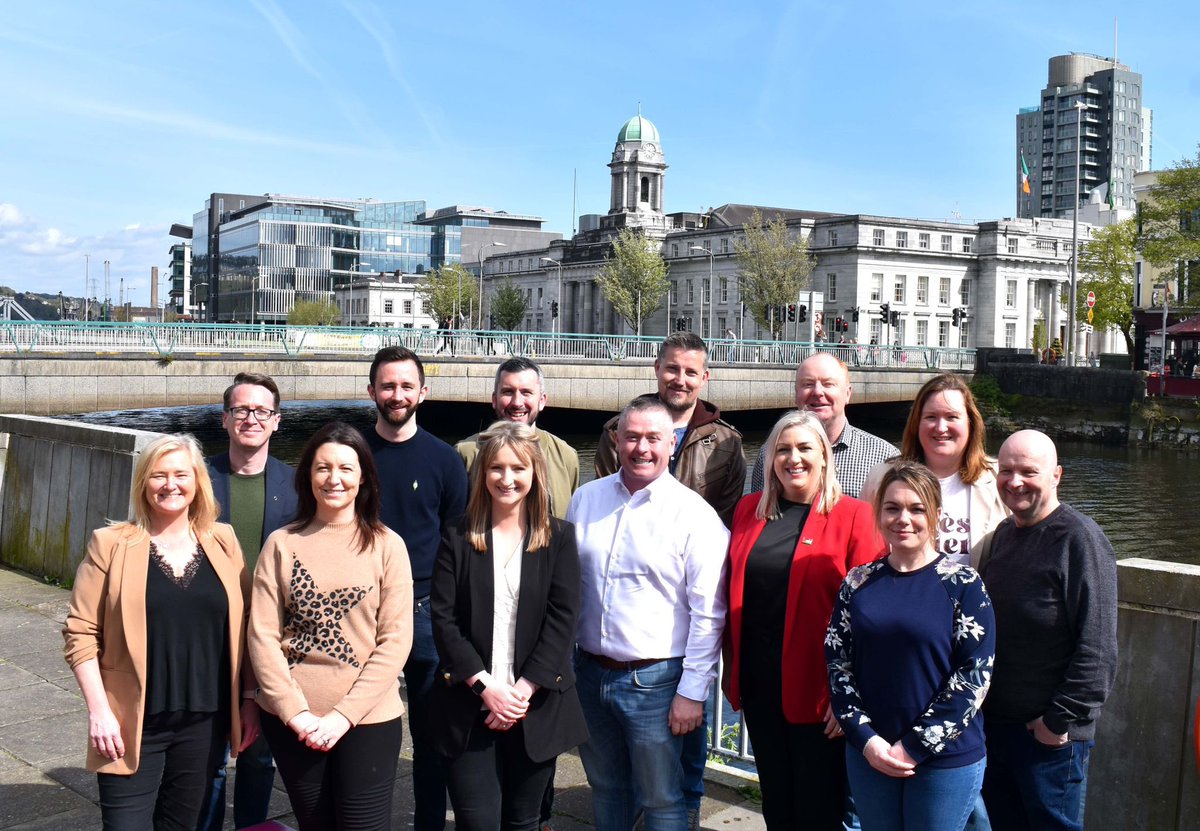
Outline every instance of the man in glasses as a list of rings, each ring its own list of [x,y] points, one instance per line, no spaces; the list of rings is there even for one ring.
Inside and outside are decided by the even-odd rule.
[[[240,543],[248,570],[253,573],[264,540],[274,531],[291,521],[297,512],[297,495],[294,484],[295,469],[268,454],[271,437],[278,430],[281,419],[278,387],[270,376],[252,373],[239,373],[224,393],[222,424],[229,436],[229,451],[213,458],[207,463],[214,494],[221,508],[219,521],[231,524]],[[271,753],[263,736],[238,756],[234,798],[234,825],[239,828],[256,825],[266,820],[275,773]],[[212,791],[202,809],[197,831],[219,831],[224,823],[226,770],[224,762],[214,775]],[[256,706],[252,700],[243,700],[242,707]]]

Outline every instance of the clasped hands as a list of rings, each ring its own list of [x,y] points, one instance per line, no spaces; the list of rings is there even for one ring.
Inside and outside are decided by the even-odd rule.
[[[480,696],[489,712],[484,724],[490,729],[498,731],[507,731],[526,715],[529,705],[529,701],[536,689],[532,684],[522,677],[510,686],[491,679],[484,679],[486,686]],[[473,683],[474,679],[468,679]]]
[[[335,710],[319,717],[306,709],[290,719],[287,724],[310,749],[329,752],[352,725],[345,716]]]
[[[900,741],[890,745],[884,738],[877,735],[869,739],[864,747],[863,754],[872,768],[888,776],[899,778],[909,777],[915,774],[916,763],[908,753]]]

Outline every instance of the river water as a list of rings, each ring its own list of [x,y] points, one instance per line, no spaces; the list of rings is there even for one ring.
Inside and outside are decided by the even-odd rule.
[[[1198,457],[1194,453],[1155,449],[1114,447],[1083,443],[1061,443],[1058,448],[1064,473],[1059,497],[1096,519],[1108,535],[1120,557],[1142,557],[1200,564],[1200,515],[1191,499]],[[220,406],[203,406],[90,414],[76,417],[85,422],[164,432],[192,432],[210,455],[225,450],[228,440],[220,425]],[[327,421],[340,420],[365,428],[373,422],[374,410],[370,402],[287,402],[279,434],[272,442],[272,454],[294,463],[307,437]],[[547,410],[539,424],[569,442],[580,453],[583,481],[591,479],[596,437],[607,414]],[[484,407],[427,402],[419,410],[418,423],[452,443],[484,427],[490,412]],[[898,444],[907,408],[884,408],[850,408],[851,421]],[[769,416],[734,413],[729,417],[744,433],[748,464],[752,464],[769,428]],[[988,443],[994,454],[1004,436],[992,436]]]

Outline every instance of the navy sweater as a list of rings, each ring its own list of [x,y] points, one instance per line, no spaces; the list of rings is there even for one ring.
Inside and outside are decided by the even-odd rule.
[[[825,643],[833,710],[851,745],[861,751],[872,737],[878,735],[891,744],[899,739],[913,760],[924,766],[946,768],[972,764],[984,756],[984,735],[978,711],[988,690],[994,656],[995,633],[992,606],[977,571],[940,557],[920,570],[899,573],[884,559],[853,569],[845,579],[834,608]]]
[[[413,437],[404,442],[394,443],[383,439],[372,426],[364,435],[372,451],[380,482],[382,522],[402,538],[408,550],[414,584],[414,598],[428,597],[437,552],[443,528],[457,520],[465,511],[467,496],[467,476],[463,462],[451,446],[419,427]]]

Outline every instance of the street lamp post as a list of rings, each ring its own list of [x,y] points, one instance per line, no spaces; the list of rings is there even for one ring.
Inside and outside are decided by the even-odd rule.
[[[492,247],[507,247],[505,243],[493,241],[487,244],[487,246],[480,245],[478,253],[479,261],[479,315],[477,329],[483,329],[484,297],[483,281],[484,275],[484,249]]]
[[[252,326],[256,324],[256,293],[259,276],[255,275],[251,277],[251,292],[250,296],[251,312],[251,320],[250,322]]]
[[[1087,106],[1081,99],[1073,105],[1077,112],[1076,149],[1075,156],[1075,175],[1073,199],[1072,247],[1066,353],[1068,366],[1074,366],[1076,332],[1075,334],[1078,269],[1078,216],[1080,189],[1080,163],[1082,115]]]
[[[85,290],[82,297],[83,303],[83,320],[86,322],[89,318],[89,312],[87,299],[90,282],[90,254],[85,253]]]
[[[713,270],[714,256],[712,251],[705,247],[690,245],[688,251],[698,251],[707,255],[710,263],[708,287],[709,301],[709,311],[707,336],[708,340],[712,340],[715,314],[714,304],[715,302],[715,295],[713,281]]]
[[[541,257],[541,261],[552,263],[557,267],[557,284],[556,301],[559,315],[563,314],[562,295],[562,262],[549,257]],[[552,332],[557,334],[561,332],[560,318],[556,316],[552,316]]]

